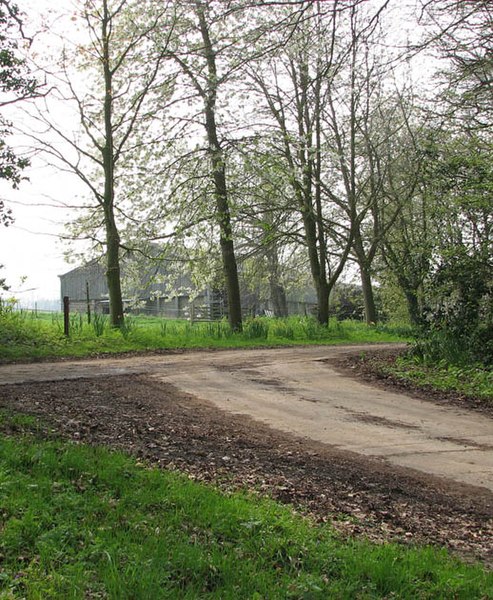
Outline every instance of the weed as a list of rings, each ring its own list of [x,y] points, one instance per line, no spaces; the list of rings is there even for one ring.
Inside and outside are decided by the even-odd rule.
[[[315,340],[319,338],[321,333],[321,329],[319,324],[314,317],[307,317],[301,321],[300,325],[303,332],[307,340]]]
[[[130,316],[127,316],[124,321],[122,325],[120,326],[119,330],[122,336],[127,341],[130,335],[136,328],[136,323],[134,318]]]
[[[274,322],[271,331],[272,335],[275,337],[283,338],[291,340],[295,340],[295,329],[291,324],[281,321],[277,322]]]
[[[106,328],[107,322],[107,316],[99,313],[94,313],[92,320],[92,326],[96,337],[101,337],[104,333]]]
[[[248,340],[255,339],[267,339],[269,334],[269,323],[263,318],[257,318],[255,319],[247,320],[244,325],[242,335],[243,338]]]
[[[78,313],[74,313],[70,315],[69,325],[69,329],[70,335],[79,335],[83,332],[84,322],[82,314]]]
[[[231,330],[228,325],[221,321],[219,322],[211,322],[205,323],[200,333],[205,337],[217,340],[224,339],[222,338],[227,337]]]

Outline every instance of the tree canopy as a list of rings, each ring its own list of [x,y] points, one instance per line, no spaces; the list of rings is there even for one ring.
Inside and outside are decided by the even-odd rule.
[[[7,0],[0,0],[0,110],[9,105],[35,96],[38,89],[38,83],[35,78],[30,75],[26,62],[19,52],[19,44],[28,42],[24,33],[21,16],[17,5]],[[29,164],[27,159],[18,155],[8,144],[8,138],[11,133],[11,123],[0,113],[0,179],[10,182],[14,188],[18,187],[22,177],[22,172]],[[13,219],[11,211],[0,198],[0,224],[9,225]]]

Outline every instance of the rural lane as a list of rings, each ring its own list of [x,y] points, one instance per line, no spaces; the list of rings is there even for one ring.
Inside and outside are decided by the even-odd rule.
[[[201,398],[226,411],[247,415],[275,428],[361,454],[380,458],[392,464],[411,468],[458,482],[483,487],[493,491],[493,420],[483,415],[449,406],[441,406],[398,392],[391,392],[340,374],[330,361],[349,352],[371,351],[371,345],[355,346],[313,346],[288,348],[206,351],[47,363],[0,365],[0,385],[38,381],[48,381],[138,373],[175,385],[179,390]]]

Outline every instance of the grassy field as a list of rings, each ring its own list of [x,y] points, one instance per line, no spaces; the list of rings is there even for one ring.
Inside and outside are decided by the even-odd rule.
[[[493,575],[478,566],[464,565],[441,550],[388,544],[374,545],[364,541],[343,541],[327,526],[318,525],[271,501],[244,494],[225,495],[212,488],[191,481],[180,474],[160,471],[124,455],[99,448],[42,439],[47,434],[34,420],[0,412],[0,599],[96,598],[157,600],[161,598],[338,599],[402,598],[417,599],[460,599],[493,598]]]
[[[0,313],[0,359],[5,361],[62,357],[78,357],[120,352],[186,348],[219,348],[313,344],[329,344],[367,342],[385,342],[406,341],[412,333],[408,327],[388,325],[369,327],[363,323],[354,321],[338,322],[334,320],[328,327],[322,327],[311,317],[293,317],[282,319],[263,317],[245,320],[243,333],[233,333],[226,322],[197,322],[192,324],[188,321],[170,320],[153,317],[128,317],[122,330],[111,330],[106,316],[93,314],[92,324],[88,324],[84,315],[71,314],[70,337],[63,336],[63,319],[61,314],[38,313],[3,309]]]

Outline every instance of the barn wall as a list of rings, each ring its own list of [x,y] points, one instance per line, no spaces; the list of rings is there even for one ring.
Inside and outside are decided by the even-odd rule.
[[[131,312],[162,316],[170,318],[204,318],[221,319],[227,312],[227,300],[221,290],[207,289],[194,300],[194,309],[190,305],[188,291],[192,286],[190,276],[186,274],[174,277],[174,285],[181,290],[178,296],[166,297],[165,283],[152,283],[151,270],[158,279],[160,275],[165,279],[167,264],[162,264],[158,268],[154,267],[147,272],[142,268],[141,275],[143,284],[149,283],[149,287],[144,287],[135,294],[142,300],[140,309],[130,307],[129,303],[125,302],[125,309]],[[89,285],[89,296],[92,313],[107,313],[109,309],[107,288],[104,263],[94,261],[60,276],[61,298],[67,295],[70,299],[70,311],[84,314],[87,310],[86,293],[86,281]],[[308,289],[298,297],[287,297],[288,315],[312,315],[316,307],[316,297],[312,290]],[[260,301],[255,294],[247,294],[243,292],[242,303],[244,315],[270,314],[273,308],[270,301]],[[163,293],[163,297],[155,297]]]
[[[68,296],[72,302],[85,302],[86,298],[86,281],[89,285],[89,296],[91,300],[104,298],[108,297],[108,290],[106,282],[105,271],[104,267],[97,263],[91,263],[60,276],[61,292],[61,298]]]

